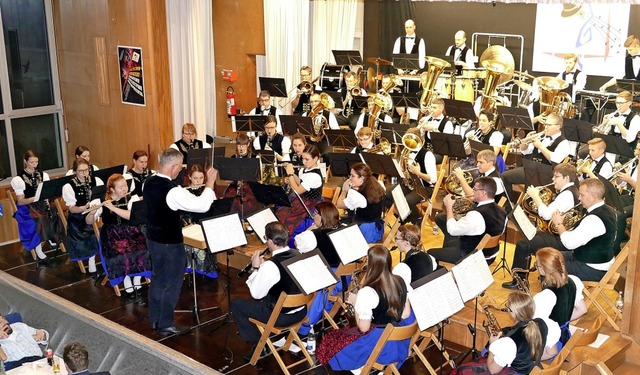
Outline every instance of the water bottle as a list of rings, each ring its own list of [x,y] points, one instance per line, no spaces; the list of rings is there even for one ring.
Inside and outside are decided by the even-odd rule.
[[[51,348],[47,348],[46,351],[46,357],[48,365],[53,367],[54,362],[53,351]]]
[[[624,301],[623,303],[623,292],[621,291],[619,291],[618,296],[618,298],[616,302],[616,307],[621,314],[623,310]]]
[[[433,233],[434,236],[438,234],[438,226],[435,224],[434,224],[432,229]]]
[[[312,355],[315,353],[316,345],[316,339],[314,329],[312,325],[307,338],[307,349],[308,353]]]

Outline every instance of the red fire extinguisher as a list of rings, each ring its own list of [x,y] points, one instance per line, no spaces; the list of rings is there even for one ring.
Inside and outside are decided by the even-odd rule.
[[[228,86],[226,93],[226,105],[227,115],[230,116],[234,116],[237,114],[236,97],[234,90],[232,86]]]

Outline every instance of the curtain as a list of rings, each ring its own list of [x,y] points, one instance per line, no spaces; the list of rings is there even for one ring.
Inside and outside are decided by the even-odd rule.
[[[195,123],[199,140],[205,140],[206,134],[215,135],[215,74],[211,72],[214,65],[212,11],[212,0],[166,0],[167,8],[168,38],[174,134],[176,139],[180,139],[182,125],[187,122]]]
[[[314,77],[321,73],[319,70],[325,62],[335,63],[331,50],[353,50],[356,25],[357,9],[357,0],[329,0],[327,1],[312,1],[312,28],[314,31],[312,39],[312,60],[314,71]]]

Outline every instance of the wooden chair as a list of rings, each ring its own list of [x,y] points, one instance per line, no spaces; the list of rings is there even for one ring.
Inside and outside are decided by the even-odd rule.
[[[261,334],[260,339],[250,361],[251,365],[255,366],[265,345],[269,347],[284,374],[290,375],[289,369],[298,365],[306,361],[310,365],[314,364],[313,358],[311,358],[297,332],[303,322],[307,321],[306,317],[299,322],[285,327],[276,327],[275,323],[282,309],[307,305],[311,303],[315,295],[315,292],[306,296],[302,294],[290,295],[282,292],[277,301],[271,315],[266,323],[264,323],[252,318],[248,319],[257,327]],[[287,351],[294,340],[299,347],[305,358],[287,366],[277,351],[282,350]],[[285,344],[280,348],[276,348],[271,340],[274,335],[278,335],[288,330],[288,333]]]
[[[334,318],[341,307],[345,309],[345,302],[340,294],[333,296],[332,294],[337,284],[337,283],[328,288],[327,295],[327,300],[333,303],[332,307],[329,311],[323,310],[323,315],[324,317],[334,329],[340,329]],[[352,275],[358,268],[358,262],[353,262],[347,265],[340,264],[335,273],[339,280],[341,279],[341,276]]]
[[[12,190],[7,190],[6,193],[8,199],[10,203],[12,209],[15,214],[17,211],[17,197],[15,196],[15,192],[11,191]],[[36,253],[34,249],[30,249],[30,253],[33,258],[33,259],[37,261],[37,257]]]
[[[435,202],[440,189],[447,173],[448,165],[448,157],[449,156],[445,155],[441,164],[440,163],[440,168],[437,174],[437,179],[435,184],[433,190],[431,197],[426,201],[422,203],[420,207],[423,209],[423,220],[421,224],[421,228],[424,228],[426,224],[431,227],[433,223],[430,218],[432,213],[433,207],[433,202]],[[426,208],[424,205],[426,202]]]
[[[382,241],[382,245],[386,247],[386,248],[390,248],[391,243],[395,241],[395,235],[402,224],[394,202],[391,206],[385,215],[384,222],[386,226],[390,226],[390,230],[386,232],[383,236]]]
[[[68,222],[66,214],[68,210],[62,199],[56,199],[55,204],[58,214],[65,230],[65,234],[68,235]],[[83,262],[80,260],[76,260],[81,273],[86,274],[86,269]],[[70,264],[72,259],[68,258],[65,264]],[[93,229],[95,234],[97,227],[94,225]],[[63,204],[65,205],[63,209]]]
[[[587,281],[583,282],[584,286],[585,304],[587,308],[593,303],[600,312],[606,316],[606,319],[616,331],[620,331],[620,327],[616,322],[617,319],[622,319],[622,314],[616,307],[614,302],[606,295],[605,291],[614,291],[615,286],[620,276],[618,271],[629,255],[629,247],[627,244],[616,257],[614,263],[599,282]]]
[[[398,375],[400,374],[397,367],[397,362],[389,364],[382,364],[377,362],[377,360],[387,342],[392,341],[399,341],[411,339],[410,344],[408,348],[407,357],[420,334],[417,321],[412,324],[407,326],[399,327],[394,326],[391,324],[387,324],[383,332],[365,364],[361,370],[361,374],[368,374],[373,369],[380,371],[384,371],[384,374],[388,374],[392,373]]]
[[[556,375],[560,374],[563,367],[565,361],[569,356],[572,350],[577,343],[581,341],[584,334],[584,330],[577,330],[571,337],[556,356],[551,362],[547,364],[543,361],[543,368],[535,367],[530,374],[547,375]]]
[[[565,369],[573,369],[585,360],[585,352],[587,351],[587,347],[597,339],[603,324],[607,319],[607,315],[599,314],[595,321],[585,330],[581,329],[575,332],[570,341],[576,336],[575,342],[568,353],[566,359],[569,363],[564,366]],[[578,331],[582,331],[582,333],[578,335]]]

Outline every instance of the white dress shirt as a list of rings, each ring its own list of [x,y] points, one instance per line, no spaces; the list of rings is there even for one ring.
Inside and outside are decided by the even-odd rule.
[[[417,40],[418,44],[418,53],[419,65],[420,69],[424,69],[425,65],[426,48],[424,39],[419,37],[415,34],[411,36],[407,35],[406,36],[404,49],[401,49],[401,45],[402,37],[397,38],[394,44],[393,50],[392,54],[408,54],[412,49]]]
[[[573,207],[577,204],[571,191],[567,190],[569,187],[574,186],[574,182],[570,182],[563,186],[560,192],[552,202],[548,205],[541,203],[538,209],[538,215],[545,220],[548,221],[550,220],[552,215],[556,210],[561,212],[565,212]]]
[[[565,139],[558,144],[554,151],[551,152],[551,162],[556,163],[560,163],[570,154],[571,150],[570,142]],[[557,133],[550,138],[546,137],[541,141],[542,145],[548,148],[557,138],[561,136],[561,133]],[[535,147],[532,143],[528,145],[527,149],[522,151],[522,154],[525,155],[532,154]]]

